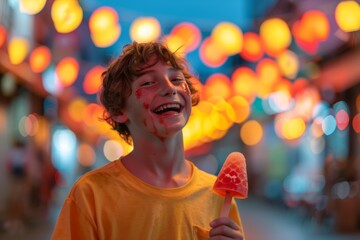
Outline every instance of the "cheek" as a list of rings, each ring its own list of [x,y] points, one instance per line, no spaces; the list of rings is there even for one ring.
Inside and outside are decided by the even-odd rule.
[[[190,90],[187,83],[181,83],[180,86],[185,93],[189,96],[191,95]]]
[[[138,89],[135,91],[135,95],[137,99],[140,99],[142,96],[142,89]]]
[[[148,110],[149,108],[149,104],[147,103],[143,103],[143,106],[145,110]]]

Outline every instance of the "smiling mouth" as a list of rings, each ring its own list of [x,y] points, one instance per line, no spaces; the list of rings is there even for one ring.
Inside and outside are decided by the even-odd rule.
[[[168,104],[165,104],[158,107],[153,110],[154,113],[160,115],[167,113],[180,113],[182,109],[182,106],[180,104],[176,103],[172,103]]]

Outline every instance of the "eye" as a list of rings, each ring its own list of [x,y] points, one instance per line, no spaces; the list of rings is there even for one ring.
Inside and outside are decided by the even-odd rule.
[[[155,83],[152,81],[145,81],[140,84],[141,88],[143,86],[150,86]]]
[[[178,77],[174,77],[172,80],[172,82],[176,83],[180,83],[185,81],[184,77],[180,76],[176,76]]]

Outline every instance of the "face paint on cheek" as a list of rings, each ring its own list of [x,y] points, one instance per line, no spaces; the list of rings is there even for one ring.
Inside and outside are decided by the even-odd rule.
[[[149,104],[147,103],[143,103],[143,107],[147,110],[149,109]]]
[[[184,82],[185,83],[181,83],[180,86],[187,95],[190,96],[191,95],[190,90],[188,84]]]
[[[135,91],[135,95],[138,100],[142,95],[142,89],[138,89]]]

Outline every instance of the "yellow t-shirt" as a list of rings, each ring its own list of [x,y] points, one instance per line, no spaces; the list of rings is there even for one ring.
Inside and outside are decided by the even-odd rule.
[[[191,180],[183,186],[175,188],[161,188],[149,185],[130,173],[123,165],[119,159],[98,169],[85,173],[74,185],[63,205],[52,236],[52,240],[90,240],[94,239],[107,240],[166,239],[178,240],[203,239],[208,239],[209,223],[220,216],[219,215],[224,198],[212,193],[212,186],[217,177],[200,170],[194,164]],[[230,212],[230,217],[234,219],[243,230],[234,199]]]

